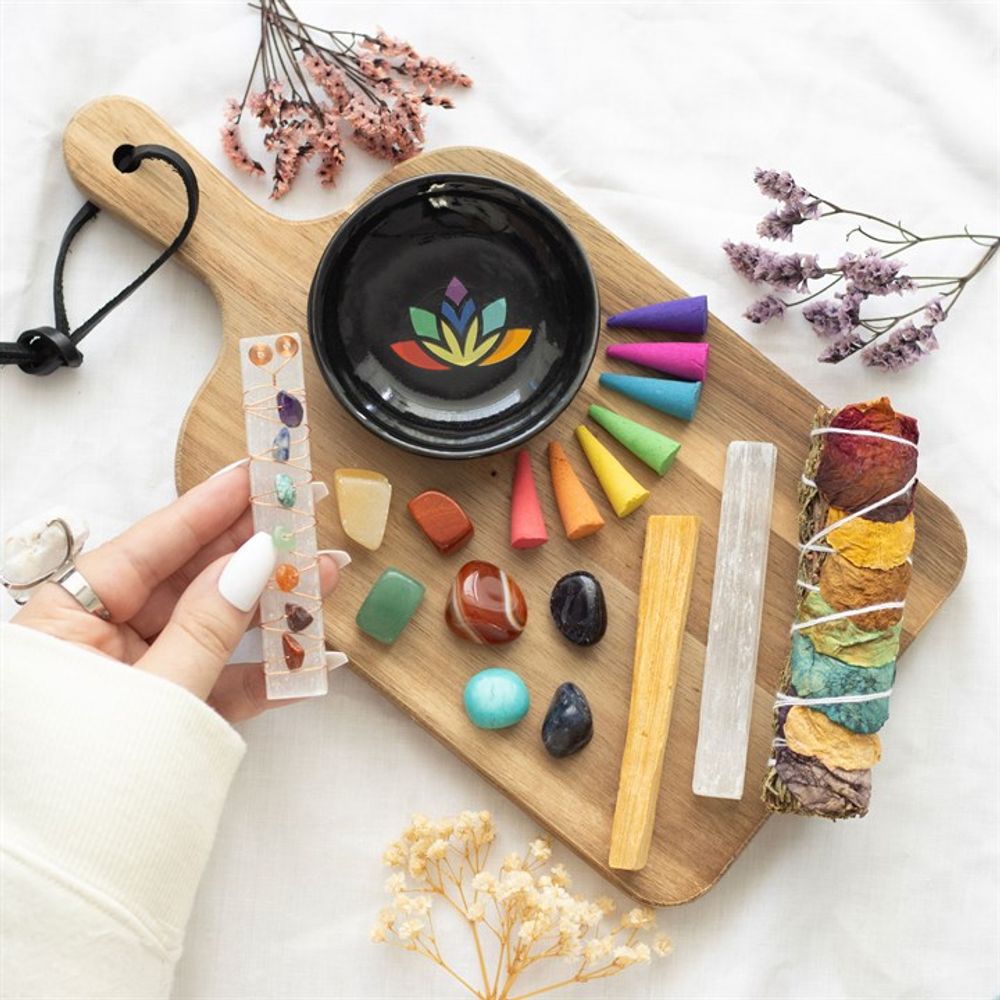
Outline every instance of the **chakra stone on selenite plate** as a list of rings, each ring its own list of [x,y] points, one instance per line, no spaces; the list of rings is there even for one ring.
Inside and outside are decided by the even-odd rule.
[[[292,632],[299,633],[306,629],[314,620],[313,616],[304,608],[300,605],[295,603],[287,602],[284,606],[284,611],[286,620],[288,627]]]
[[[278,502],[283,506],[287,508],[291,508],[295,505],[297,497],[297,493],[294,481],[288,474],[280,473],[275,476],[275,492]]]
[[[525,716],[530,706],[529,692],[522,678],[516,672],[502,668],[488,668],[477,673],[467,682],[463,696],[464,705],[468,716],[473,724],[482,729],[500,729],[513,726]]]
[[[298,640],[294,638],[291,634],[286,632],[282,636],[282,645],[284,658],[287,668],[291,671],[301,668],[304,660],[305,652],[304,648]]]
[[[279,589],[284,592],[288,592],[293,591],[298,584],[300,578],[299,573],[295,566],[288,563],[284,563],[277,566],[275,573],[275,582]]]
[[[280,389],[276,397],[276,405],[279,418],[286,427],[298,427],[302,422],[304,415],[304,409],[300,400],[290,393]]]
[[[356,616],[356,623],[363,632],[382,643],[391,645],[398,638],[423,600],[425,589],[420,582],[397,569],[390,567],[383,572],[371,589]]]
[[[384,536],[391,502],[392,486],[386,476],[370,470],[345,468],[336,470],[334,474],[335,489],[339,514],[342,527],[347,536],[372,552],[381,546]]]
[[[500,644],[512,641],[522,633],[527,621],[527,608],[524,596],[516,582],[497,566],[483,561],[470,561],[460,569],[452,586],[445,614],[447,624],[457,636],[479,644]]]
[[[272,540],[275,547],[278,551],[288,552],[293,550],[295,546],[295,535],[293,530],[286,525],[280,524],[275,526],[272,532]]]
[[[283,462],[287,462],[290,456],[291,442],[291,437],[289,429],[283,425],[274,437],[272,448],[272,458],[276,461]]]

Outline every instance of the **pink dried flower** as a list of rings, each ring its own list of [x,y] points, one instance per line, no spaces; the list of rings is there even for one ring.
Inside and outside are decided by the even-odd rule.
[[[239,169],[253,176],[265,174],[263,166],[249,155],[244,146],[239,126],[240,106],[235,100],[229,99],[226,104],[225,115],[226,123],[220,130],[224,155]]]
[[[837,263],[845,277],[859,290],[874,295],[900,294],[916,287],[912,279],[898,273],[904,265],[902,261],[885,258],[877,249],[871,248],[860,256],[850,252],[843,255]]]
[[[768,295],[753,303],[744,314],[747,319],[756,324],[763,324],[775,317],[780,317],[785,313],[786,303],[773,295]]]
[[[926,325],[918,328],[910,321],[895,330],[882,342],[869,347],[862,352],[862,360],[868,366],[894,372],[911,366],[923,358],[925,354],[937,349],[939,345],[936,338],[933,325]]]

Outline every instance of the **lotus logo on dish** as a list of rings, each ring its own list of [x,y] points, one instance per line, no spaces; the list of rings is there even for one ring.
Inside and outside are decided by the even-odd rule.
[[[410,321],[417,339],[400,341],[391,344],[392,350],[406,362],[420,368],[439,371],[457,367],[488,366],[502,362],[512,357],[527,343],[533,332],[531,328],[506,328],[507,308],[506,298],[496,299],[480,310],[465,286],[457,277],[453,277],[447,287],[438,315],[417,307],[410,307]]]

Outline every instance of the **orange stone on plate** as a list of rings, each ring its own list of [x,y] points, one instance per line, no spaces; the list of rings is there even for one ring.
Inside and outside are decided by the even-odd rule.
[[[408,508],[415,521],[434,546],[443,554],[449,554],[461,548],[474,535],[474,527],[469,517],[460,505],[445,493],[435,490],[427,490],[409,501]]]
[[[298,343],[295,338],[286,334],[278,337],[275,342],[275,346],[279,354],[283,357],[289,358],[294,356],[298,351]]]
[[[293,671],[301,668],[304,661],[305,651],[301,643],[290,634],[286,632],[282,636],[282,643],[284,658],[288,670]]]
[[[524,629],[527,619],[527,606],[522,592],[514,580],[495,565],[481,561],[470,561],[461,568],[453,584],[445,614],[447,624],[457,636],[479,644],[502,644],[516,639]]]
[[[299,579],[299,574],[297,569],[290,564],[285,563],[278,566],[275,572],[275,582],[279,589],[285,592],[292,591],[298,585]]]
[[[248,353],[250,361],[257,366],[263,366],[269,363],[273,356],[272,348],[268,345],[263,343],[258,343],[251,346]]]

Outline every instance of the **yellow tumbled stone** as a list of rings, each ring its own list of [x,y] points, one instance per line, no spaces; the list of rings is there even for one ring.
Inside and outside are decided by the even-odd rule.
[[[390,507],[392,487],[388,479],[380,473],[369,470],[345,468],[336,470],[334,474],[335,491],[342,528],[347,536],[369,550],[376,550],[382,545]]]
[[[854,733],[834,722],[821,712],[802,706],[794,706],[789,711],[783,727],[783,734],[789,748],[799,755],[817,758],[827,767],[848,770],[867,770],[874,766],[881,757],[881,742],[877,733],[869,734]]]

